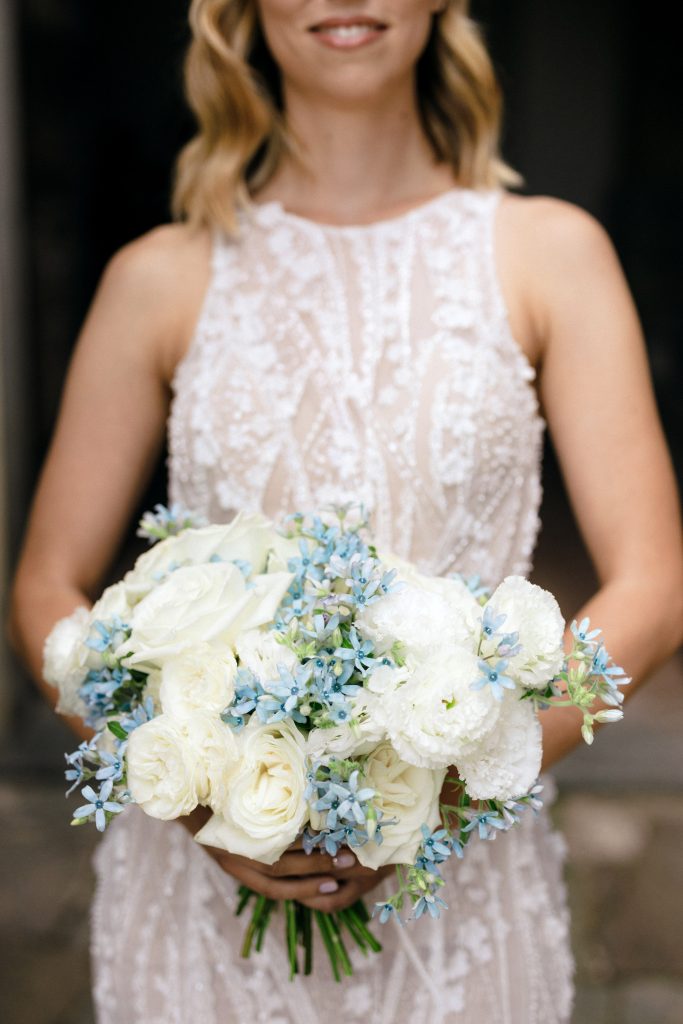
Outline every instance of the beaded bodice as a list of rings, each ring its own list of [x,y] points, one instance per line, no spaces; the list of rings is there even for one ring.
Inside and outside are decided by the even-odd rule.
[[[477,572],[491,584],[510,572],[528,573],[538,522],[542,421],[533,384],[534,371],[511,333],[494,262],[494,219],[501,192],[453,189],[407,213],[368,225],[340,226],[320,224],[287,212],[277,201],[253,206],[242,214],[237,238],[214,231],[210,282],[190,348],[175,372],[169,431],[170,496],[215,521],[226,521],[239,509],[260,510],[273,517],[334,502],[361,500],[370,508],[377,544],[413,561],[428,573]]]

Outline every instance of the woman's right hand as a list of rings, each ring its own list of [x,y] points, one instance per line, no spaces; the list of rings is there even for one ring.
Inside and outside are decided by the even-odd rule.
[[[310,854],[305,854],[301,842],[296,842],[271,866],[209,846],[203,846],[206,853],[214,859],[221,869],[252,890],[274,900],[295,900],[315,910],[334,912],[350,906],[379,883],[385,875],[394,871],[393,866],[377,871],[360,865],[353,853],[345,847],[335,858],[317,850]],[[207,808],[198,808],[180,821],[194,835],[212,814]]]

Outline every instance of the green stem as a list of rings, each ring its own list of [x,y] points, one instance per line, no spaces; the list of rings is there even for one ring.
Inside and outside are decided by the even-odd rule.
[[[363,955],[367,957],[368,948],[366,942],[362,933],[358,927],[354,916],[349,907],[337,913],[339,920],[343,923]]]
[[[297,940],[295,902],[291,900],[285,900],[286,938],[289,958],[290,972],[290,981],[298,971],[298,967],[296,950]]]
[[[255,893],[246,886],[240,886],[238,890],[239,900],[238,905],[235,912],[236,916],[240,916],[251,898]]]
[[[309,976],[312,972],[313,960],[312,916],[311,909],[305,906],[301,905],[301,930],[302,942],[304,949],[304,974]]]
[[[323,941],[328,953],[332,970],[334,977],[337,982],[341,982],[335,947],[329,929],[328,915],[321,911],[317,910],[314,912]]]
[[[244,958],[249,958],[254,938],[259,922],[267,901],[265,896],[259,895],[248,927],[246,931],[240,955]]]
[[[255,947],[257,952],[261,951],[262,945],[272,912],[277,902],[268,898],[266,905],[258,923],[257,930]]]
[[[352,916],[355,926],[361,935],[365,943],[373,952],[381,952],[382,948],[381,944],[369,929],[365,923],[369,919],[366,912],[366,920],[361,919],[357,909],[358,904],[353,905],[344,912]],[[364,904],[363,909],[365,910]]]
[[[335,914],[329,914],[328,917],[332,941],[337,952],[344,972],[348,976],[353,975],[353,970],[348,953],[344,944]]]

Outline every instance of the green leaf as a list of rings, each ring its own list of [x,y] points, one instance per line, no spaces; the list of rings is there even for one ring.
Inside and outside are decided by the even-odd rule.
[[[126,740],[128,735],[118,721],[112,720],[107,722],[107,727],[112,734],[117,738],[121,740]]]

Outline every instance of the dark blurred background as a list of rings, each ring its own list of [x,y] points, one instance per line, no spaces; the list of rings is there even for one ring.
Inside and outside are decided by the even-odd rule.
[[[168,199],[172,160],[194,127],[182,99],[181,63],[187,40],[187,0],[103,3],[90,0],[0,0],[0,322],[4,384],[1,402],[3,578],[14,561],[31,491],[50,435],[70,353],[105,262],[119,246],[169,218]],[[598,216],[614,240],[642,318],[660,410],[680,478],[682,453],[683,218],[680,56],[677,34],[662,19],[662,6],[535,0],[477,0],[472,12],[483,23],[506,96],[505,156],[524,176],[528,193],[554,195],[578,204]],[[560,766],[557,820],[567,835],[578,976],[577,1024],[679,1024],[683,1018],[683,962],[680,955],[683,876],[680,853],[683,830],[683,695],[680,653],[629,706],[625,723],[601,733],[593,750],[576,752]],[[88,864],[94,837],[66,828],[67,814],[60,792],[61,753],[70,741],[63,726],[45,708],[7,652],[2,650],[0,696],[0,807],[5,813],[0,869],[3,888],[0,918],[0,1017],[11,1024],[84,1024],[92,1020],[87,981],[87,908],[92,884]],[[590,593],[595,581],[567,503],[551,447],[546,452],[543,521],[535,578],[555,591],[568,618]],[[164,498],[163,462],[140,508]]]

